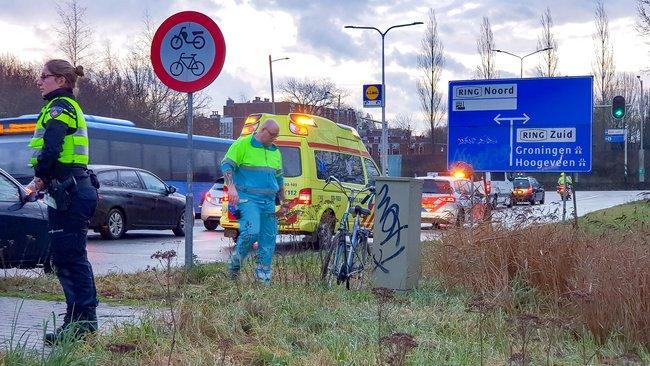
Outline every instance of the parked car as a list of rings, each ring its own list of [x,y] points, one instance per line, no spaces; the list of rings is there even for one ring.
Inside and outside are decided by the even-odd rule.
[[[47,215],[47,206],[41,202],[25,202],[28,194],[20,183],[0,168],[0,268],[34,268],[41,264],[47,273],[51,270]]]
[[[217,179],[216,183],[213,185],[205,195],[201,208],[201,218],[204,224],[204,227],[208,230],[216,230],[219,224],[220,219],[222,215],[222,201],[224,194],[224,179],[222,177]]]
[[[512,199],[511,200],[512,204],[516,204],[520,202],[529,202],[532,206],[537,202],[544,205],[545,199],[545,190],[535,178],[531,177],[516,177],[513,181]]]
[[[100,182],[98,207],[88,227],[100,233],[103,239],[118,239],[128,230],[144,229],[151,230],[172,230],[176,236],[184,236],[184,221],[185,197],[176,192],[176,188],[167,185],[153,173],[142,169],[119,166],[100,165],[89,166],[97,175]]]

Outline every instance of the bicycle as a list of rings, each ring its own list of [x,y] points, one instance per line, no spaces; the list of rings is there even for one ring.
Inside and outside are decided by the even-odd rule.
[[[183,72],[185,68],[189,69],[196,77],[202,75],[205,70],[205,65],[200,61],[196,60],[196,54],[191,54],[191,56],[185,56],[185,53],[181,53],[178,61],[173,62],[170,66],[170,73],[174,76],[179,76]]]
[[[323,261],[321,272],[321,277],[331,288],[335,280],[337,285],[345,282],[348,291],[352,287],[359,289],[363,286],[365,268],[370,254],[370,247],[367,240],[371,235],[371,230],[361,225],[361,218],[369,216],[371,211],[358,205],[353,204],[358,195],[365,192],[369,193],[360,203],[364,204],[374,197],[375,193],[374,187],[370,185],[360,190],[353,189],[346,187],[334,176],[330,176],[326,181],[326,188],[332,182],[336,183],[347,198],[347,207],[340,221],[336,233],[331,237],[328,251]],[[351,232],[349,228],[349,217],[350,213],[355,217]]]

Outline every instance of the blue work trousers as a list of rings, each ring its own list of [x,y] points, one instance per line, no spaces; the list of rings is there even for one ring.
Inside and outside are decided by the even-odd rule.
[[[87,258],[86,243],[87,230],[89,221],[93,215],[98,202],[96,189],[91,186],[84,186],[73,190],[71,194],[71,204],[67,210],[59,210],[48,207],[48,213],[50,232],[50,247],[57,276],[65,294],[67,308],[64,323],[79,321],[87,321],[96,322],[96,308],[98,303],[92,267]]]
[[[255,275],[258,280],[268,284],[271,279],[271,265],[276,243],[276,238],[278,231],[277,219],[275,215],[275,196],[264,197],[240,194],[240,200],[237,206],[241,213],[239,221],[239,235],[237,241],[236,247],[231,256],[230,267],[230,272],[239,272],[243,261],[249,253],[254,242],[258,241],[257,258],[257,266],[255,271]]]

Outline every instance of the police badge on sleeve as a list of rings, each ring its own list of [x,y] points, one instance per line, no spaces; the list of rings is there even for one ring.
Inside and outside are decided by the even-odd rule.
[[[59,116],[63,111],[64,109],[60,106],[52,106],[49,111],[51,118],[55,118]]]

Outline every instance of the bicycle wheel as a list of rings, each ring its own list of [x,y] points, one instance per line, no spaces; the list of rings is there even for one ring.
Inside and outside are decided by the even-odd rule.
[[[183,72],[184,68],[184,66],[178,60],[170,65],[170,73],[174,76],[178,76]]]
[[[205,70],[205,67],[203,63],[199,61],[196,61],[191,69],[192,73],[196,76],[199,76],[203,74]]]
[[[345,236],[341,231],[333,237],[327,253],[324,259],[321,271],[322,280],[326,283],[328,287],[332,287],[335,281],[338,283],[345,265],[345,246],[346,248]]]
[[[370,250],[367,239],[366,237],[362,237],[356,247],[354,251],[348,276],[346,278],[346,287],[349,291],[351,289],[360,290],[363,286],[365,281],[366,273],[368,269],[368,263]]]

